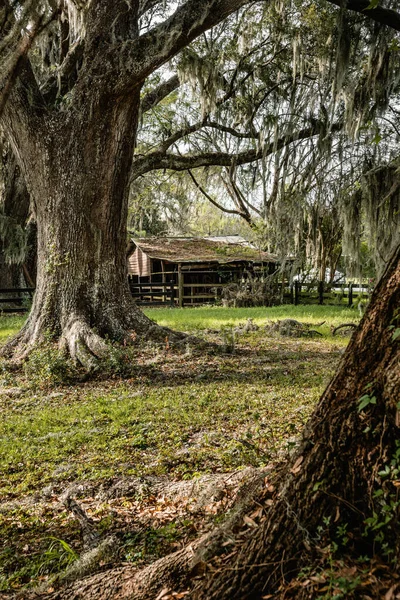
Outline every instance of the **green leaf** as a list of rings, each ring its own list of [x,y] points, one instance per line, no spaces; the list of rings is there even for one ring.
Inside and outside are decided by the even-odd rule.
[[[371,143],[379,144],[382,139],[382,137],[378,130],[373,139]]]
[[[395,341],[399,336],[400,338],[400,328],[399,328],[395,329],[395,330],[392,335],[392,340]]]
[[[362,396],[359,400],[358,408],[358,412],[360,412],[366,407],[371,404],[376,404],[376,396],[372,396],[372,397],[367,394]]]
[[[379,0],[371,0],[370,4],[363,10],[371,10],[377,8],[379,3]]]

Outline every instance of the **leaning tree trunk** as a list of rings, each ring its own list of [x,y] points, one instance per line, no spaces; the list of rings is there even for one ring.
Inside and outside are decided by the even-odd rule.
[[[323,395],[305,431],[302,446],[284,475],[265,523],[242,548],[236,559],[236,568],[219,572],[200,587],[195,597],[219,600],[254,599],[276,591],[283,579],[292,577],[301,567],[303,550],[315,547],[319,526],[324,527],[324,518],[329,518],[335,531],[340,524],[346,523],[356,538],[365,530],[365,520],[375,513],[382,522],[386,519],[379,507],[383,497],[389,506],[391,496],[396,498],[396,488],[389,479],[382,481],[378,473],[390,464],[397,451],[400,431],[400,338],[394,339],[394,331],[400,327],[400,246],[392,259],[385,274],[373,294],[369,309],[350,343],[337,373]],[[385,539],[398,559],[400,545],[399,508],[394,508],[389,524],[383,530]],[[371,534],[370,544],[379,552],[379,545]],[[384,495],[374,498],[373,493],[382,488]]]
[[[126,247],[127,197],[139,106],[139,94],[134,92],[126,102],[112,100],[92,103],[79,113],[72,111],[63,115],[50,116],[43,129],[43,138],[34,146],[35,157],[29,156],[32,151],[28,144],[23,154],[24,161],[29,161],[26,173],[34,203],[37,226],[38,258],[37,285],[32,309],[26,324],[17,337],[6,346],[5,350],[23,358],[49,332],[68,349],[71,356],[88,368],[95,366],[96,360],[107,352],[104,336],[112,340],[122,340],[149,332],[155,326],[135,305],[129,292],[126,269]]]
[[[396,494],[396,488],[390,476],[383,482],[378,473],[389,464],[397,452],[400,429],[400,338],[394,339],[394,333],[400,326],[400,246],[372,296],[370,306],[349,345],[336,375],[324,393],[305,430],[300,449],[279,476],[271,508],[266,508],[266,520],[241,546],[234,563],[226,570],[222,567],[195,585],[188,597],[201,600],[233,600],[258,599],[276,592],[281,583],[296,575],[312,554],[312,550],[318,543],[318,527],[330,521],[335,531],[340,524],[347,523],[349,532],[354,535],[355,550],[365,526],[365,520],[375,513],[378,519],[385,520],[387,513],[379,511],[379,501],[388,505]],[[188,547],[158,561],[141,572],[129,567],[122,567],[87,578],[49,595],[49,600],[76,600],[86,598],[93,600],[154,600],[164,588],[177,591],[186,590],[192,586],[191,578],[204,570],[204,558],[207,554],[206,540],[199,540]],[[398,559],[400,542],[399,508],[394,506],[390,521],[381,531]],[[213,553],[218,539],[220,552],[231,551],[232,545],[224,550],[224,530],[209,537]],[[373,535],[362,540],[362,554],[366,554],[368,542],[372,550],[379,552],[379,545]],[[363,409],[359,399],[366,395],[377,400],[365,404]],[[243,514],[239,509],[237,528],[242,529]],[[376,489],[381,489],[384,495],[373,497]],[[230,542],[235,526],[233,522],[229,531]]]

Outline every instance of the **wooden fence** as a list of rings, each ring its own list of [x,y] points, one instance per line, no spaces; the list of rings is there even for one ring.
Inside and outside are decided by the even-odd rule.
[[[223,288],[232,285],[231,283],[187,283],[182,279],[178,278],[178,282],[171,281],[162,283],[153,281],[136,283],[130,282],[131,293],[138,305],[164,305],[181,307],[209,303],[215,303],[220,301]],[[298,305],[302,304],[311,305],[315,304],[324,305],[346,305],[350,307],[369,297],[369,293],[365,287],[354,284],[337,284],[330,286],[323,282],[313,283],[301,283],[297,281],[290,286],[288,282],[281,283],[281,299],[283,304],[289,304]]]
[[[28,309],[26,305],[32,300],[35,289],[33,288],[4,288],[0,290],[0,312],[7,313],[26,312]]]
[[[350,307],[364,300],[368,299],[370,293],[367,286],[360,285],[352,283],[348,284],[343,283],[339,284],[329,285],[321,281],[317,283],[302,283],[295,281],[283,294],[284,302],[296,305],[303,304],[336,305],[346,305]]]
[[[173,280],[162,282],[154,281],[134,283],[130,280],[130,287],[132,296],[138,305],[147,306],[192,306],[200,304],[219,302],[223,288],[228,287],[231,283],[186,283],[183,277],[178,277],[178,283]],[[368,298],[369,294],[366,287],[354,284],[336,284],[332,287],[322,282],[316,284],[296,282],[290,285],[286,282],[281,283],[281,299],[283,304],[304,305],[346,305],[350,307]],[[0,312],[9,313],[24,312],[28,310],[27,304],[32,300],[35,288],[9,288],[0,290]]]

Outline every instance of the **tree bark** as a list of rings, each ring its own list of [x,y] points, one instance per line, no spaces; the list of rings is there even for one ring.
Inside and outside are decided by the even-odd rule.
[[[297,573],[301,567],[304,548],[314,548],[318,538],[317,529],[327,517],[335,528],[342,523],[348,523],[349,529],[359,535],[364,528],[364,521],[379,509],[372,493],[382,486],[378,472],[388,464],[396,453],[400,427],[398,402],[400,397],[400,342],[393,339],[393,326],[400,327],[400,246],[373,294],[369,308],[348,347],[338,372],[323,395],[305,430],[301,449],[293,459],[277,488],[274,505],[270,509],[267,520],[243,546],[231,570],[219,572],[204,582],[193,597],[219,600],[254,599],[276,591],[281,582]],[[385,534],[398,559],[399,553],[398,508]],[[359,411],[359,399],[368,394],[376,397],[376,402]]]

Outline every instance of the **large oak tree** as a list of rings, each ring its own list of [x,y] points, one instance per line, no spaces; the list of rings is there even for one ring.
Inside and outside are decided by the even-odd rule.
[[[127,200],[140,111],[140,92],[146,78],[199,35],[247,4],[247,0],[194,0],[183,3],[168,17],[140,34],[140,18],[161,2],[125,1],[101,2],[93,0],[87,3],[69,2],[50,3],[50,9],[59,13],[58,72],[39,85],[41,63],[38,54],[19,62],[16,76],[7,78],[13,85],[2,84],[8,98],[1,116],[1,124],[17,158],[29,191],[38,228],[38,263],[37,286],[33,307],[26,325],[9,347],[19,355],[27,353],[49,329],[65,346],[73,357],[90,368],[95,358],[107,352],[103,337],[122,340],[134,332],[145,335],[154,326],[135,306],[130,296],[126,278],[126,238]],[[15,25],[8,0],[2,0],[0,7],[9,14],[2,31],[3,39]],[[37,5],[35,15],[44,8]]]
[[[91,1],[83,8],[81,28],[86,34],[73,45],[73,30],[60,36],[67,42],[58,78],[40,90],[32,63],[25,59],[7,90],[8,97],[1,123],[12,145],[32,197],[38,224],[39,266],[37,292],[32,312],[24,329],[13,343],[19,352],[31,348],[49,328],[65,342],[71,354],[86,364],[105,351],[101,335],[124,338],[133,330],[144,334],[153,326],[133,305],[126,286],[125,263],[127,192],[140,110],[140,90],[147,77],[200,34],[246,4],[245,0],[187,0],[169,17],[140,35],[138,26],[140,14],[158,2]],[[370,306],[344,357],[338,373],[327,388],[304,434],[303,442],[290,464],[279,474],[264,524],[246,539],[231,569],[222,569],[201,581],[191,596],[206,599],[258,598],[276,592],[282,580],[293,575],[315,549],[320,521],[351,526],[356,554],[369,549],[399,559],[399,505],[398,501],[400,381],[399,311],[400,307],[400,249],[397,249],[372,297]],[[138,574],[128,567],[108,572],[52,595],[56,598],[156,598],[163,586],[184,591],[191,583],[191,576],[209,555],[206,543],[225,541],[217,537],[200,542]],[[400,31],[400,14],[385,8],[369,9],[369,0],[350,0],[344,5]],[[1,0],[1,9],[9,3]]]

